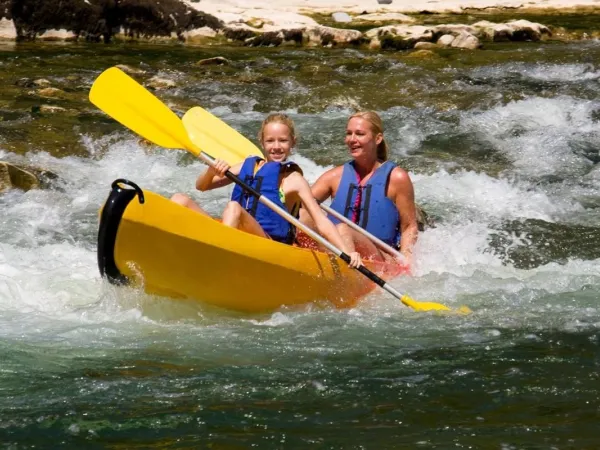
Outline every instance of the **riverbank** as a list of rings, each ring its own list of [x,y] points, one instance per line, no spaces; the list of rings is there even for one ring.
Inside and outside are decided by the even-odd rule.
[[[141,42],[172,41],[194,45],[293,46],[312,46],[335,47],[346,46],[401,50],[434,46],[474,49],[480,48],[487,42],[512,41],[536,41],[544,39],[573,40],[598,37],[600,10],[591,0],[530,2],[526,4],[512,0],[444,0],[433,3],[390,0],[347,0],[336,2],[328,0],[288,0],[271,4],[263,0],[244,1],[240,0],[167,0],[159,2],[148,0],[125,0],[116,4],[102,0],[84,2],[49,0],[0,0],[0,39],[19,41],[33,40],[56,41],[136,41]]]

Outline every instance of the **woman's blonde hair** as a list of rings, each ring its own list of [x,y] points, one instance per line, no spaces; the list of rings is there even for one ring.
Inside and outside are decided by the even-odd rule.
[[[296,143],[296,132],[294,123],[292,119],[287,115],[283,113],[272,113],[267,116],[263,121],[260,129],[258,133],[258,141],[262,144],[264,136],[264,130],[266,126],[270,123],[280,123],[286,125],[289,129],[292,140]]]
[[[383,134],[383,123],[381,118],[376,112],[372,111],[359,111],[350,116],[349,121],[353,118],[360,118],[365,120],[369,123],[371,127],[371,131],[375,134]],[[389,149],[387,143],[383,137],[382,140],[378,145],[377,150],[377,158],[382,161],[386,161],[388,159]]]

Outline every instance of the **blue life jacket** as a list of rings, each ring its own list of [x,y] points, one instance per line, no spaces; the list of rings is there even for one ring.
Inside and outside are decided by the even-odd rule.
[[[289,171],[295,168],[301,171],[295,163],[291,162],[282,163],[274,162],[267,162],[254,174],[255,165],[263,159],[254,155],[245,160],[238,175],[240,179],[270,200],[287,211],[286,205],[281,201],[279,193],[279,183],[281,171]],[[295,238],[296,228],[268,207],[259,202],[257,198],[236,184],[231,199],[238,202],[241,206],[255,218],[262,228],[273,240],[284,243],[292,244]],[[290,213],[298,217],[298,207]]]
[[[391,246],[397,248],[400,241],[400,217],[396,206],[386,195],[386,189],[390,175],[396,164],[386,161],[379,167],[364,186],[358,185],[358,177],[353,162],[346,163],[343,167],[343,172],[337,192],[331,203],[331,208],[348,218],[352,220],[356,198],[360,189],[362,196],[360,205],[357,210],[356,223],[361,227]],[[336,224],[341,221],[332,216],[328,217]]]

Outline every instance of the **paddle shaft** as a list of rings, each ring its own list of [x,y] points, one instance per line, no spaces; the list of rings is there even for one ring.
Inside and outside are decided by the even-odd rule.
[[[397,258],[403,260],[404,256],[398,251],[375,236],[346,217],[328,206],[321,204],[320,203],[320,207],[325,211],[338,219],[349,226],[356,231],[364,235],[368,238],[379,247]]]
[[[263,204],[292,224],[316,241],[325,247],[348,264],[351,262],[350,256],[339,249],[327,240],[301,222],[278,205],[262,195],[256,190],[243,181],[229,170],[225,172],[225,176],[232,181],[257,198]],[[356,269],[375,283],[393,295],[404,303],[403,295],[390,286],[382,279],[363,265]],[[198,156],[206,163],[212,167],[215,163],[215,158],[202,151]]]

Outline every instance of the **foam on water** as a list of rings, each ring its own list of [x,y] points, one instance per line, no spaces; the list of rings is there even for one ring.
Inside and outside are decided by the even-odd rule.
[[[130,290],[109,286],[98,277],[95,252],[98,210],[108,194],[111,182],[117,178],[126,178],[167,197],[177,192],[188,193],[214,215],[220,214],[233,187],[202,193],[194,191],[194,181],[205,165],[185,152],[144,147],[128,134],[118,133],[95,141],[82,137],[90,152],[89,158],[70,157],[58,159],[44,153],[32,152],[25,157],[33,164],[45,167],[58,174],[61,181],[56,189],[26,192],[11,191],[1,196],[0,310],[8,317],[26,317],[31,330],[76,323],[96,332],[94,324],[102,326],[100,334],[112,335],[114,326],[121,322],[143,324],[149,320],[158,325],[190,319],[202,327],[209,323],[228,327],[222,313],[194,305],[149,297]],[[545,186],[507,177],[494,178],[486,174],[469,171],[448,172],[441,170],[428,175],[412,174],[418,199],[431,212],[444,218],[436,227],[421,234],[417,247],[418,259],[414,277],[400,277],[391,284],[418,300],[440,301],[453,307],[466,303],[479,312],[461,326],[490,321],[517,309],[525,318],[541,309],[557,310],[560,315],[565,306],[558,297],[548,300],[548,296],[575,291],[588,285],[597,286],[599,275],[594,262],[572,260],[565,266],[553,264],[530,270],[517,270],[489,249],[489,239],[495,225],[504,219],[541,219],[546,221],[581,209],[567,189],[552,197]],[[462,129],[475,130],[516,160],[518,169],[529,174],[544,174],[557,172],[559,162],[569,161],[577,167],[588,167],[584,160],[569,152],[567,146],[554,142],[541,156],[526,148],[519,152],[512,150],[547,133],[551,126],[564,136],[566,129],[578,125],[580,130],[596,132],[596,125],[590,117],[595,105],[566,98],[555,100],[533,98],[496,107],[490,111],[465,113],[459,125]],[[270,316],[236,323],[235,327],[253,326],[286,327],[309,320],[358,321],[369,327],[381,319],[409,313],[399,302],[378,290],[355,310],[340,313],[313,307],[279,311]],[[322,120],[343,120],[347,111],[338,111],[325,117],[315,117],[290,111],[304,135],[329,133]],[[257,113],[235,113],[226,108],[211,111],[239,128],[260,123],[264,115]],[[300,155],[293,157],[303,167],[306,178],[312,182],[327,169]],[[456,322],[443,322],[431,315],[401,325],[413,331],[425,322],[435,328],[456,326]],[[402,132],[408,148],[416,147],[425,134],[410,121]],[[3,335],[27,333],[22,326],[9,321],[1,326]],[[524,133],[512,142],[506,136],[518,125]],[[392,117],[405,117],[409,112],[395,109],[384,113]],[[572,304],[574,316],[583,316],[586,309]],[[3,151],[2,158],[25,162],[17,156]],[[586,175],[593,183],[595,170]]]
[[[600,125],[594,118],[593,114],[600,107],[600,103],[563,96],[550,99],[538,97],[532,97],[502,105],[483,111],[470,111],[463,114],[461,120],[461,128],[476,133],[481,140],[489,143],[513,162],[513,171],[519,174],[536,177],[555,175],[563,177],[580,176],[590,170],[592,164],[589,159],[574,152],[572,147],[584,136],[588,142],[600,144]]]

